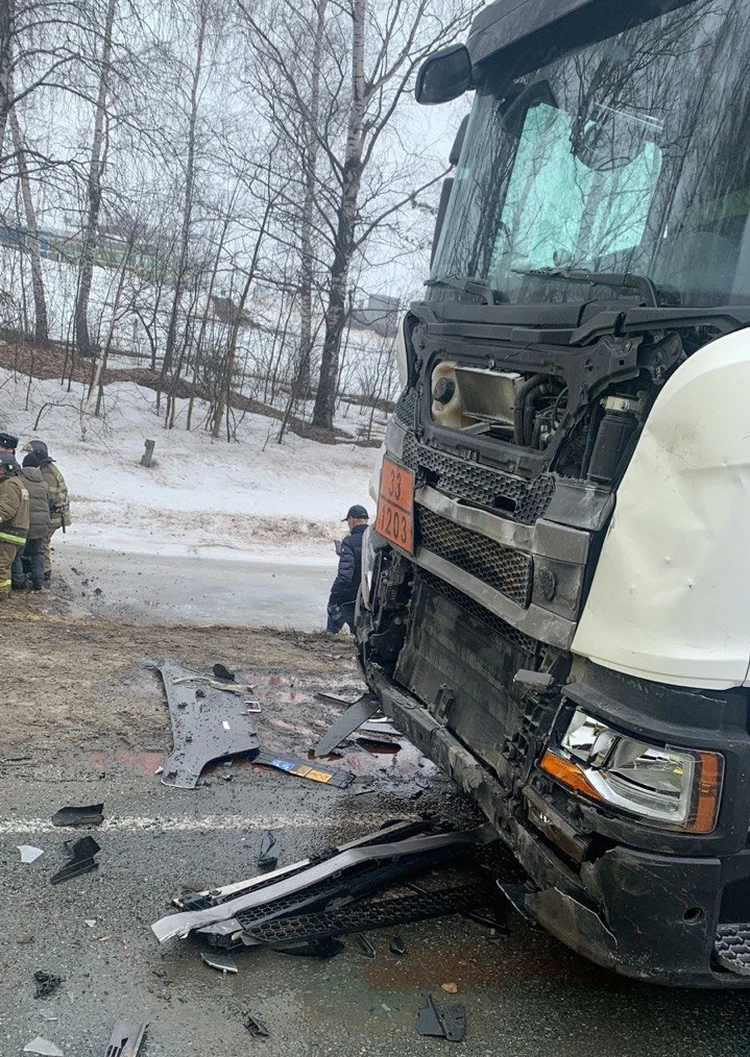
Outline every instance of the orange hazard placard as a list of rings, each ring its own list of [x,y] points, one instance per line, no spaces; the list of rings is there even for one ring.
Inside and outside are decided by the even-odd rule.
[[[382,465],[375,531],[411,555],[414,550],[413,510],[414,490],[414,474],[409,470],[399,466],[385,458]]]

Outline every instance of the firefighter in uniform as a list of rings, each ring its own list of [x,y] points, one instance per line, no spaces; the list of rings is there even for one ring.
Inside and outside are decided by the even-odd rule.
[[[55,462],[49,455],[47,444],[39,440],[33,440],[24,445],[23,451],[33,452],[39,460],[39,468],[43,478],[48,487],[50,508],[50,526],[44,541],[44,580],[48,583],[51,578],[52,563],[51,558],[51,542],[54,532],[62,527],[63,533],[70,522],[68,489],[63,476]]]
[[[11,566],[19,548],[24,546],[29,526],[30,505],[28,492],[19,475],[20,467],[13,455],[7,451],[0,451],[0,600],[5,600],[10,596],[11,582]]]

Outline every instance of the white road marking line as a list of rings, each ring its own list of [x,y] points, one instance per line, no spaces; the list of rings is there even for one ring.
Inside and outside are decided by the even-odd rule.
[[[291,817],[282,816],[210,815],[199,817],[173,818],[159,818],[136,816],[108,817],[97,827],[82,827],[81,832],[121,831],[130,832],[154,829],[160,831],[236,830],[299,828],[312,828],[322,825],[339,824],[343,821],[353,822],[364,827],[377,827],[392,816],[392,812],[356,814],[352,811],[352,804],[348,804],[346,819],[340,813],[333,815],[321,815],[317,813],[308,820],[297,815]],[[47,818],[0,819],[0,835],[47,833],[56,832],[70,837],[77,830],[69,827],[55,827]],[[412,812],[399,812],[399,818],[410,820],[420,817]]]

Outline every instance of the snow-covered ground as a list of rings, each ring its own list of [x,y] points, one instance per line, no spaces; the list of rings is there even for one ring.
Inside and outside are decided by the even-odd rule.
[[[145,553],[336,564],[332,542],[347,532],[340,522],[350,504],[363,502],[374,514],[368,483],[379,458],[377,451],[346,444],[324,445],[287,433],[281,446],[275,442],[279,422],[247,413],[237,428],[238,442],[213,441],[202,429],[185,430],[186,401],[181,407],[175,428],[167,431],[155,413],[155,393],[131,383],[107,386],[104,420],[86,416],[84,441],[80,411],[83,387],[75,385],[70,393],[56,381],[41,381],[0,369],[0,428],[20,435],[22,443],[34,437],[45,440],[66,478],[71,492],[71,541],[100,548]],[[155,463],[149,470],[139,466],[145,439],[156,440]],[[197,403],[193,423],[201,423],[206,409]],[[37,430],[32,428],[42,405],[47,404]]]

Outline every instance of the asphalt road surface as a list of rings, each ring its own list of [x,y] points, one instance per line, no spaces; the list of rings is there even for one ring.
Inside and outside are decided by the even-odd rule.
[[[56,548],[56,572],[66,581],[72,601],[80,612],[124,620],[136,619],[156,623],[225,624],[236,626],[293,627],[306,632],[325,628],[327,597],[336,571],[335,564],[315,565],[247,560],[201,559],[111,551],[84,547],[66,541]]]
[[[270,1057],[434,1057],[454,1045],[415,1034],[416,1013],[429,993],[466,1007],[467,1034],[455,1051],[470,1057],[746,1057],[750,1054],[750,994],[672,991],[630,982],[584,961],[510,911],[508,935],[493,935],[486,926],[455,916],[398,927],[407,952],[400,957],[388,949],[395,929],[370,932],[377,957],[365,959],[353,936],[332,960],[305,959],[262,949],[239,950],[236,975],[223,975],[201,963],[197,939],[157,942],[149,926],[170,911],[170,897],[187,888],[200,890],[255,875],[262,832],[272,829],[281,866],[368,832],[390,820],[437,816],[455,827],[472,827],[479,820],[475,808],[407,744],[394,756],[350,750],[332,764],[353,770],[357,779],[347,790],[333,788],[241,762],[207,771],[196,790],[181,791],[164,787],[156,773],[172,740],[159,679],[138,662],[144,655],[177,657],[203,672],[219,658],[255,687],[262,706],[256,727],[265,747],[302,756],[339,712],[314,696],[321,688],[351,700],[361,689],[347,639],[238,628],[185,627],[71,617],[47,610],[46,596],[15,597],[0,614],[3,649],[3,700],[0,721],[0,1057],[16,1057],[36,1035],[48,1039],[67,1057],[103,1057],[113,1025],[120,1017],[150,1022],[142,1057],[229,1057],[257,1053]],[[52,887],[50,877],[67,861],[67,844],[82,832],[55,828],[50,819],[58,808],[103,802],[105,822],[91,832],[101,847],[96,871]],[[63,978],[50,997],[34,998],[34,974],[39,969]],[[270,1031],[267,1040],[252,1038],[243,1025],[253,1013]],[[31,864],[22,863],[18,845],[38,846],[44,854]]]

